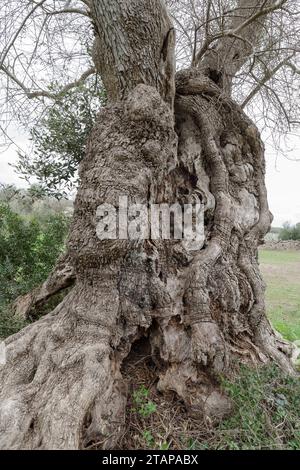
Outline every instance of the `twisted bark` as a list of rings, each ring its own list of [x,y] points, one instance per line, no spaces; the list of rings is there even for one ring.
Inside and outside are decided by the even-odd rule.
[[[163,74],[161,63],[155,59],[156,72],[160,78],[153,84],[153,68],[142,78],[126,69],[129,77],[124,88],[117,72],[111,95],[111,103],[101,111],[87,147],[87,153],[80,166],[80,183],[67,249],[74,267],[76,280],[74,288],[53,312],[7,340],[7,364],[0,369],[0,448],[8,449],[79,449],[95,443],[104,449],[115,447],[124,429],[127,385],[121,374],[121,366],[137,340],[148,343],[156,370],[159,390],[175,392],[195,416],[219,419],[231,406],[218,388],[217,375],[229,373],[237,359],[254,365],[273,360],[292,373],[290,346],[277,338],[266,318],[264,300],[264,285],[259,272],[256,249],[269,228],[272,218],[268,208],[264,178],[264,148],[256,126],[217,84],[198,69],[183,70],[176,77],[176,95],[168,95],[175,77]],[[118,206],[119,196],[126,195],[132,203],[185,203],[199,197],[205,206],[205,243],[191,249],[184,241],[142,240],[99,240],[96,233],[97,207],[104,202]],[[108,78],[113,55],[110,50],[108,62],[103,62]],[[173,57],[173,44],[169,43],[166,57]],[[133,68],[138,45],[134,42]],[[118,34],[128,32],[128,16],[126,26]],[[156,51],[158,37],[153,42]],[[120,3],[110,1],[111,7]],[[151,34],[158,34],[155,27]]]
[[[114,101],[124,98],[130,90],[140,83],[155,87],[159,92],[165,101],[172,105],[174,97],[174,82],[175,60],[174,56],[175,38],[174,28],[162,0],[122,0],[118,1],[104,0],[99,1],[95,0],[91,2],[91,11],[96,34],[93,50],[93,58],[97,69],[101,76],[110,100]]]

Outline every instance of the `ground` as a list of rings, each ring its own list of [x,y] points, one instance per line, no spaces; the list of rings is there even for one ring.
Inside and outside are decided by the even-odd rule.
[[[260,250],[260,256],[261,270],[267,286],[266,297],[268,315],[274,327],[287,339],[291,341],[300,340],[300,251],[290,251]]]

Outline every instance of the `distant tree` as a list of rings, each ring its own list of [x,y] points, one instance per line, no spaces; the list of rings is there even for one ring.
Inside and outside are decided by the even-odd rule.
[[[300,240],[300,222],[294,225],[292,225],[288,222],[287,222],[283,224],[283,227],[280,232],[279,237],[280,240]]]
[[[71,214],[73,210],[73,204],[72,200],[61,198],[58,200],[51,195],[49,195],[48,189],[38,184],[33,184],[26,189],[20,189],[13,185],[8,185],[2,184],[0,187],[0,202],[1,202],[9,206],[12,211],[19,215],[29,217],[35,216],[41,221],[47,219],[48,216],[64,213],[65,214]]]
[[[6,203],[8,203],[15,199],[16,197],[19,193],[19,189],[14,185],[7,184],[3,183],[0,183],[0,201]]]

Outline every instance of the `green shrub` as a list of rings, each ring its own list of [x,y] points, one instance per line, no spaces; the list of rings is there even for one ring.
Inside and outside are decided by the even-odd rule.
[[[149,398],[149,390],[143,386],[140,387],[140,388],[133,393],[133,401],[136,407],[135,410],[136,411],[143,417],[147,418],[148,417],[152,414],[156,412],[156,404],[152,401]]]
[[[82,85],[71,90],[64,94],[44,113],[43,117],[30,131],[30,136],[34,146],[29,153],[19,153],[19,159],[15,169],[28,180],[34,177],[47,193],[58,198],[64,197],[72,189],[77,186],[78,176],[77,172],[78,166],[84,155],[88,137],[95,122],[98,111],[106,102],[106,93],[96,76]],[[57,85],[53,84],[53,91],[57,92]]]
[[[40,219],[33,215],[25,216],[17,214],[6,204],[0,202],[0,321],[0,336],[4,337],[18,329],[20,325],[19,321],[13,318],[9,311],[8,305],[15,300],[18,296],[26,293],[44,281],[52,269],[57,259],[64,249],[64,245],[70,218],[62,213],[46,215]]]

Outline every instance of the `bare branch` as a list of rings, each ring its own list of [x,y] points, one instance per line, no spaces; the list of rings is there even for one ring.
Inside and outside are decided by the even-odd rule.
[[[197,54],[193,64],[193,66],[196,66],[199,62],[200,60],[208,49],[211,44],[219,39],[224,37],[235,38],[246,43],[250,46],[251,50],[253,49],[253,44],[245,37],[241,36],[237,34],[233,31],[229,30],[229,31],[222,32],[214,36],[209,38],[206,40],[198,54]]]
[[[300,70],[296,65],[289,61],[286,64],[287,66],[291,68],[294,74],[296,74],[300,75]]]
[[[251,24],[259,19],[260,17],[265,16],[274,11],[282,7],[288,0],[277,0],[275,4],[266,8],[262,9],[255,13],[243,22],[237,27],[233,29],[222,31],[213,36],[206,38],[205,42],[198,53],[196,55],[195,60],[193,65],[196,66],[200,61],[204,54],[212,43],[223,37],[236,37],[242,40],[246,41],[247,39],[238,35],[242,30]],[[251,44],[249,40],[247,42]]]
[[[255,88],[254,88],[241,105],[242,109],[243,108],[259,93],[262,88],[282,67],[288,64],[288,60],[286,59],[282,61],[272,70],[267,70],[266,74],[264,76],[259,82]]]
[[[1,58],[0,65],[0,69],[2,65],[3,65],[8,53],[15,42],[20,33],[24,27],[27,21],[33,14],[37,9],[37,8],[42,6],[45,2],[47,0],[41,0],[40,2],[35,5],[32,9],[26,16],[17,30],[11,41],[8,45],[6,49],[5,49]]]
[[[31,91],[11,72],[4,66],[1,66],[0,69],[4,71],[8,77],[14,81],[25,93],[28,98],[31,99],[35,98],[44,97],[54,100],[61,98],[65,93],[69,91],[73,88],[80,86],[88,77],[96,73],[95,67],[92,67],[83,73],[79,79],[66,85],[56,94],[45,91],[46,90]]]
[[[265,16],[281,8],[288,0],[277,0],[274,4],[274,5],[268,7],[260,10],[254,14],[249,18],[245,21],[233,31],[234,34],[238,34],[241,31],[246,27],[258,19],[263,16]]]
[[[51,16],[63,14],[80,14],[90,18],[90,16],[89,12],[82,9],[72,8],[65,8],[65,9],[53,11],[49,11],[45,9],[46,13],[47,11],[47,16]]]

